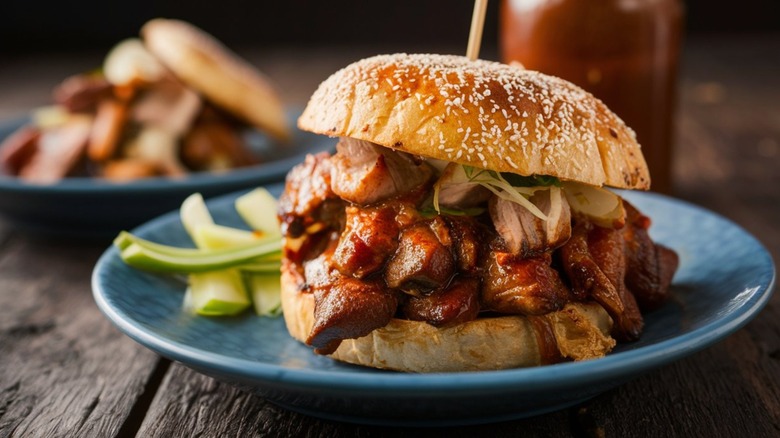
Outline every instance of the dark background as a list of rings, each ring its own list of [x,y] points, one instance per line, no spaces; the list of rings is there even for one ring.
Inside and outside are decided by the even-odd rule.
[[[256,46],[319,45],[347,43],[384,44],[413,49],[429,45],[466,45],[473,0],[397,0],[374,1],[362,0],[278,0],[274,1],[214,0],[207,2],[172,0],[132,0],[119,2],[91,0],[71,2],[64,0],[0,0],[0,54],[21,54],[108,49],[119,40],[136,35],[141,25],[150,18],[161,16],[187,20],[203,28],[231,46]],[[687,11],[687,35],[706,35],[716,33],[732,33],[737,34],[780,31],[779,0],[685,0]],[[487,49],[496,46],[497,19],[500,0],[490,0],[483,45]]]

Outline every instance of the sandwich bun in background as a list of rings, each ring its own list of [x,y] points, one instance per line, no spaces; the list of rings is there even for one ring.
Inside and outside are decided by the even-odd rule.
[[[203,95],[210,101],[242,120],[266,132],[277,140],[290,141],[291,133],[280,97],[269,80],[246,61],[239,57],[210,35],[188,23],[178,20],[158,18],[149,21],[141,28],[141,34],[145,47],[184,83]]]

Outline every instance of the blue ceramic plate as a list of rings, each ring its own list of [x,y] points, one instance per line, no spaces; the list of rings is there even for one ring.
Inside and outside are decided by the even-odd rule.
[[[171,210],[176,209],[189,194],[200,191],[207,198],[282,180],[291,167],[303,160],[305,154],[334,149],[335,141],[324,136],[312,134],[294,129],[294,138],[290,145],[276,145],[267,137],[256,131],[247,134],[245,138],[263,164],[219,173],[199,172],[182,179],[154,178],[119,184],[95,178],[67,178],[53,185],[37,185],[26,183],[18,178],[0,175],[0,215],[20,229],[40,234],[77,237],[111,237],[122,229],[129,229]],[[0,123],[0,142],[28,120],[21,118]],[[297,120],[299,112],[289,111],[289,121]]]
[[[375,370],[342,364],[314,354],[287,334],[282,319],[261,318],[250,314],[234,318],[205,318],[180,311],[185,286],[174,279],[142,273],[123,264],[114,248],[105,251],[93,273],[93,294],[100,309],[121,331],[151,350],[201,372],[256,393],[286,408],[320,417],[360,423],[422,425],[467,424],[507,420],[556,410],[578,403],[645,373],[709,346],[746,324],[768,301],[776,275],[771,257],[759,242],[735,224],[699,207],[655,194],[625,192],[624,196],[653,218],[652,237],[679,252],[682,264],[674,279],[673,298],[662,308],[646,315],[646,328],[640,342],[620,345],[615,352],[602,359],[523,369],[475,373],[407,374]],[[141,237],[176,245],[190,245],[175,212],[156,219],[135,230]],[[209,204],[218,221],[231,225],[241,224],[231,205],[236,194],[217,199]]]

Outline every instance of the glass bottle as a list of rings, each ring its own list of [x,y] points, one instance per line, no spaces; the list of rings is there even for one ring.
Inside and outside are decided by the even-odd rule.
[[[501,0],[500,45],[504,62],[518,61],[528,68],[564,78],[586,89],[602,100],[635,131],[650,169],[653,191],[671,193],[671,167],[673,127],[676,93],[676,80],[684,14],[682,0]]]

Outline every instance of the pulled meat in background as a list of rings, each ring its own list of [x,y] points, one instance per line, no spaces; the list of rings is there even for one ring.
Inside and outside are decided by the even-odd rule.
[[[17,175],[36,153],[41,133],[37,128],[28,126],[20,129],[13,133],[3,141],[3,145],[0,149],[0,165],[4,174]]]
[[[248,126],[214,107],[193,90],[167,76],[151,82],[135,81],[122,85],[113,85],[101,75],[81,74],[67,78],[54,89],[52,97],[56,105],[39,109],[30,123],[16,130],[20,135],[0,139],[0,165],[6,173],[31,183],[50,184],[71,176],[98,177],[117,182],[123,182],[156,176],[181,177],[193,171],[216,171],[252,165],[259,162],[242,135]]]

